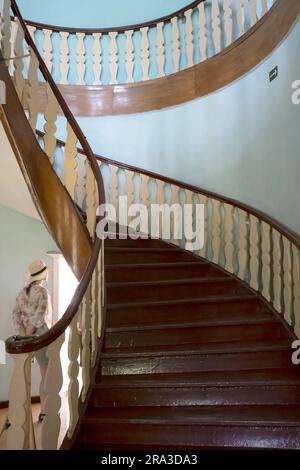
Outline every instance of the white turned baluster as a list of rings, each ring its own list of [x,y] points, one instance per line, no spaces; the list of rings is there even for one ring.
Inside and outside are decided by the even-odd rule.
[[[39,86],[38,79],[38,71],[39,63],[37,58],[33,51],[29,47],[30,54],[30,58],[28,75],[27,98],[28,102],[29,122],[35,133],[37,121],[39,108],[39,103],[38,90]]]
[[[234,225],[233,216],[233,206],[224,202],[224,212],[225,210],[224,219],[225,244],[225,269],[232,273],[234,272],[233,263],[233,255],[234,251],[233,246],[234,241],[233,236]]]
[[[87,167],[88,165],[86,156],[82,155],[83,154],[78,154],[76,170],[77,174],[76,187],[76,197],[75,199],[79,207],[83,208],[86,197],[86,193],[87,171]]]
[[[50,73],[52,72],[53,62],[53,54],[52,39],[52,35],[53,31],[48,29],[43,29],[44,37],[44,42],[43,46],[44,54],[44,61]]]
[[[268,10],[268,7],[267,0],[261,0],[262,6],[262,16],[266,14]]]
[[[115,209],[117,217],[118,217],[118,210],[119,206],[118,202],[119,194],[119,190],[118,171],[118,167],[114,165],[109,165],[110,172],[109,185],[109,194],[108,201]]]
[[[157,32],[156,47],[157,69],[158,73],[157,74],[157,78],[163,77],[165,74],[164,70],[165,62],[165,51],[164,30],[164,24],[165,23],[161,22],[157,24]]]
[[[125,172],[125,194],[127,197],[127,203],[128,207],[134,203],[134,182],[133,180],[134,176],[134,172],[131,171],[126,169]]]
[[[69,414],[69,425],[67,433],[68,438],[71,439],[72,437],[79,419],[78,403],[79,395],[79,383],[78,379],[79,369],[79,362],[80,344],[78,330],[78,312],[74,317],[70,325],[70,331],[68,345],[68,356],[69,360],[68,375],[69,379],[68,392]]]
[[[171,242],[174,244],[179,245],[181,237],[180,236],[180,229],[182,220],[180,220],[180,211],[176,209],[174,213],[174,210],[171,215]],[[178,186],[174,185],[172,185],[171,205],[181,209],[180,205],[179,192],[180,190]]]
[[[293,279],[294,301],[294,305],[295,325],[295,332],[298,338],[300,338],[300,253],[299,249],[295,246],[293,245],[292,249],[293,251]]]
[[[26,450],[34,448],[34,438],[30,438],[30,435],[33,431],[32,426],[31,403],[31,353],[26,353],[24,354],[13,355],[14,365],[13,374],[11,380],[9,394],[9,402],[8,419],[11,425],[8,429],[7,434],[7,450]]]
[[[226,46],[230,45],[233,41],[232,36],[233,28],[232,11],[232,7],[231,0],[224,0],[224,20],[225,30],[226,42]]]
[[[270,242],[270,226],[264,222],[262,222],[262,283],[263,285],[262,294],[269,302],[271,298],[270,293],[271,266],[270,249],[271,251]]]
[[[281,298],[282,288],[282,283],[281,262],[282,258],[281,247],[281,236],[279,232],[273,229],[273,281],[274,299],[273,304],[276,310],[280,313],[282,312]]]
[[[284,254],[283,258],[284,288],[283,292],[284,294],[284,318],[291,327],[292,323],[293,294],[292,287],[292,269],[291,248],[291,244],[289,240],[284,237],[283,240]]]
[[[252,27],[257,21],[257,0],[249,0],[250,8],[250,23]]]
[[[187,67],[190,67],[194,65],[194,49],[193,36],[193,32],[192,15],[193,9],[189,9],[191,10],[187,10],[184,14],[186,20],[185,23],[185,41],[187,60]]]
[[[1,34],[1,40],[0,44],[2,53],[5,59],[11,57],[12,46],[11,43],[11,29],[10,6],[10,0],[3,0],[2,9],[1,22],[1,26],[0,30]],[[6,65],[9,66],[10,62],[6,60]]]
[[[24,81],[23,72],[24,66],[23,59],[18,58],[13,60],[14,68],[14,72],[13,77],[15,88],[19,98],[22,102],[22,98],[24,86]],[[14,44],[14,57],[21,57],[23,54],[23,48],[24,32],[22,27],[19,22],[19,19],[16,19],[15,23],[16,27],[16,32]]]
[[[213,39],[215,50],[215,54],[219,53],[221,50],[221,28],[219,2],[216,0],[212,2],[212,21]]]
[[[125,33],[126,37],[125,56],[125,65],[126,69],[127,83],[133,83],[134,81],[133,77],[134,67],[134,52],[133,35],[134,31],[132,30],[127,30]]]
[[[69,49],[68,40],[69,34],[70,33],[61,31],[59,34],[60,34],[60,40],[61,38],[60,45],[60,84],[68,84],[69,64],[70,57],[69,56]]]
[[[148,208],[149,204],[149,176],[146,175],[142,173],[140,175],[141,179],[140,194],[140,203],[144,205]]]
[[[55,135],[56,129],[56,122],[58,111],[58,103],[56,98],[48,82],[46,86],[47,94],[47,102],[45,111],[44,116],[45,120],[44,129],[45,133],[44,138],[44,151],[47,155],[52,165],[54,162],[54,157],[57,143]]]
[[[164,188],[165,184],[162,180],[156,179],[157,188],[156,195],[156,204],[161,205],[165,203],[165,197]],[[156,235],[158,238],[162,238],[163,232],[163,219],[161,225],[158,217],[156,220]]]
[[[212,239],[213,257],[213,261],[215,264],[219,264],[220,253],[221,243],[221,225],[220,208],[221,202],[215,199],[212,199],[212,206],[213,210],[212,217]]]
[[[247,262],[247,238],[246,240],[247,234],[247,213],[244,211],[239,209],[238,211],[239,215],[239,226],[238,235],[239,251],[238,255],[239,267],[239,271],[238,276],[243,280],[244,280]]]
[[[98,278],[97,267],[95,267],[92,278],[91,287],[91,364],[92,368],[95,366],[97,357],[98,349],[98,306],[97,302],[98,288]]]
[[[250,215],[249,219],[250,223],[250,271],[251,279],[250,284],[253,289],[258,291],[259,287],[258,279],[259,273],[259,223],[258,219],[254,216]]]
[[[150,55],[149,50],[148,27],[143,27],[145,28],[141,28],[141,58],[142,76],[142,81],[149,80],[149,73],[150,61],[149,59]]]
[[[76,159],[77,153],[77,144],[78,140],[76,135],[71,127],[69,123],[67,123],[67,137],[64,151],[65,155],[63,169],[63,176],[64,184],[68,191],[72,199],[74,200],[77,175],[76,166],[77,168],[77,163]]]
[[[91,334],[90,329],[91,325],[90,308],[90,291],[91,289],[89,285],[86,294],[82,302],[82,356],[82,376],[83,386],[81,398],[83,403],[85,401],[87,396],[90,384],[90,373],[91,355],[90,344]]]
[[[199,34],[200,48],[201,62],[207,59],[207,28],[205,10],[204,6],[204,2],[202,2],[198,5],[199,15]]]
[[[98,198],[97,194],[96,183],[93,171],[90,164],[88,162],[87,167],[86,192],[87,196],[86,202],[87,208],[87,227],[91,237],[93,239],[95,235],[96,221],[96,212],[98,204],[97,202]]]
[[[199,256],[206,258],[207,245],[208,239],[208,200],[207,196],[201,195],[200,198],[200,202],[204,207],[204,218],[203,223],[204,221],[204,227],[201,227],[201,230],[203,230],[204,240],[203,246],[200,248],[199,252]]]
[[[48,346],[47,352],[47,356],[49,359],[46,376],[45,383],[46,404],[45,405],[45,416],[42,424],[41,435],[41,446],[42,450],[56,450],[58,446],[58,441],[61,423],[60,415],[61,401],[60,393],[63,383],[63,376],[60,355],[60,351],[65,339],[65,332],[61,336]]]
[[[76,51],[77,57],[77,84],[80,85],[85,85],[85,80],[86,60],[86,56],[85,41],[84,43],[85,37],[85,33],[76,33],[77,43]]]
[[[176,16],[171,19],[172,27],[172,47],[173,67],[173,73],[178,72],[180,68],[180,39],[178,23],[178,19]]]
[[[102,286],[102,251],[104,248],[104,244],[102,239],[101,249],[100,247],[97,265],[97,308],[98,318],[97,322],[98,330],[98,338],[101,338],[102,332],[103,310],[103,304],[102,299],[103,301]]]
[[[100,33],[93,33],[93,66],[94,80],[93,84],[95,85],[99,85],[103,82],[101,82],[102,62],[102,55],[101,40],[102,34]]]
[[[109,60],[110,80],[110,84],[117,84],[118,64],[118,50],[117,39],[118,33],[116,32],[110,32],[109,35],[110,39],[109,50]]]
[[[185,206],[184,221],[184,227],[185,245],[185,249],[188,250],[193,251],[194,245],[195,239],[194,241],[191,237],[193,234],[193,227],[195,220],[195,209],[193,201],[193,192],[189,190],[185,190],[185,204],[186,208]]]
[[[244,0],[237,0],[237,20],[238,24],[239,36],[241,36],[243,35],[245,31],[244,22]]]

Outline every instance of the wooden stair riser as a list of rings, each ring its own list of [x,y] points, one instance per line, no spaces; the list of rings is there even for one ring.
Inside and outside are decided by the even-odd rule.
[[[278,368],[287,368],[292,367],[291,356],[291,351],[287,350],[281,351],[265,351],[236,353],[212,354],[199,354],[175,356],[171,355],[143,357],[134,358],[128,357],[111,358],[103,356],[102,361],[102,375],[147,374],[165,373],[188,372],[193,372],[209,370],[240,370],[255,369]]]
[[[106,248],[105,253],[105,259],[107,264],[121,264],[148,263],[167,262],[171,262],[192,261],[197,262],[197,259],[192,257],[189,253],[184,252],[173,249],[157,250],[152,251],[150,250],[135,251],[130,249],[126,250],[118,250]]]
[[[231,320],[239,318],[243,315],[247,318],[251,317],[259,311],[261,307],[259,300],[254,297],[251,299],[243,300],[243,299],[232,302],[225,302],[219,301],[191,303],[182,301],[168,306],[164,305],[131,305],[127,307],[126,305],[107,309],[107,327],[126,325],[142,325],[162,323],[176,323],[181,322],[184,318],[186,322],[193,321],[221,321],[227,314]]]
[[[215,269],[211,266],[204,263],[190,263],[187,265],[175,266],[170,266],[162,264],[156,266],[147,265],[139,267],[125,266],[111,266],[106,269],[106,279],[108,283],[116,282],[135,281],[150,281],[171,280],[208,277],[221,277],[225,275],[222,272]]]
[[[214,387],[210,386],[194,387],[171,387],[113,388],[109,389],[100,387],[93,390],[89,405],[92,407],[111,407],[162,406],[206,406],[251,405],[255,403],[258,405],[300,405],[300,385],[293,385],[281,386],[270,384],[271,385],[256,386],[252,385],[244,386],[228,386],[222,387],[218,386]]]
[[[203,297],[207,297],[215,295],[239,295],[247,292],[243,285],[239,284],[233,279],[219,280],[214,280],[207,282],[195,282],[191,283],[179,281],[175,283],[158,284],[154,283],[144,284],[129,284],[119,285],[110,284],[107,288],[107,302],[110,304],[117,303],[149,301],[159,301],[180,299],[187,298],[189,299]]]
[[[242,448],[281,449],[300,449],[300,428],[280,427],[256,427],[234,426],[232,429],[227,426],[180,425],[164,424],[166,425],[141,423],[122,423],[104,424],[100,421],[91,423],[84,423],[83,427],[81,431],[80,441],[90,449],[99,442],[106,445],[106,449],[110,448],[110,443],[114,444],[117,442],[130,445],[145,447],[150,446],[155,449],[159,446],[163,446],[164,449],[182,448],[187,450],[190,449]]]
[[[279,322],[265,324],[248,324],[223,326],[201,327],[194,326],[189,328],[170,328],[146,331],[148,330],[117,332],[107,332],[105,336],[105,348],[123,348],[159,345],[194,344],[205,342],[217,342],[253,340],[276,339],[280,338],[283,328]]]

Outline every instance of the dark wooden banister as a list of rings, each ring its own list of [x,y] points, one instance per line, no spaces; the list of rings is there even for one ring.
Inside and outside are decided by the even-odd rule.
[[[299,249],[300,249],[300,236],[289,228],[275,219],[268,215],[250,206],[232,198],[226,197],[214,192],[209,191],[203,188],[194,186],[150,171],[120,162],[95,154],[96,159],[104,163],[114,165],[120,168],[134,172],[143,174],[151,178],[161,180],[168,184],[177,186],[183,189],[202,194],[208,197],[216,199],[223,203],[227,203],[240,209],[256,217],[269,225],[278,231]],[[57,143],[62,146],[66,144],[62,141],[57,139]],[[39,136],[43,137],[44,133],[40,131],[36,131]],[[83,149],[77,149],[79,153],[84,154]]]
[[[145,27],[154,28],[158,23],[165,22],[169,22],[173,18],[178,17],[182,17],[186,11],[195,8],[199,4],[207,0],[196,0],[184,7],[174,12],[169,15],[161,17],[151,21],[142,23],[125,26],[106,28],[84,28],[64,27],[36,22],[31,21],[26,19],[25,21],[27,25],[34,27],[38,29],[44,29],[51,30],[55,32],[67,32],[71,34],[80,33],[90,34],[97,33],[107,34],[111,32],[118,32],[120,33],[131,30],[137,31]]]
[[[61,336],[68,326],[77,312],[92,277],[97,262],[101,244],[101,240],[95,237],[92,249],[92,253],[87,267],[81,279],[70,304],[63,316],[48,332],[41,336],[29,339],[17,339],[17,337],[11,337],[6,340],[6,352],[13,354],[18,354],[32,352],[47,346]],[[100,170],[93,153],[86,139],[73,115],[64,100],[45,64],[42,59],[28,30],[17,6],[15,0],[11,0],[11,7],[14,15],[18,17],[20,23],[23,29],[25,38],[28,44],[39,61],[39,67],[45,79],[49,84],[60,106],[79,141],[92,169],[97,185],[99,197],[99,202],[105,203],[105,195],[102,177]]]
[[[29,32],[18,7],[15,0],[11,0],[11,8],[14,14],[18,19],[23,29],[25,38],[28,45],[33,51],[38,60],[40,70],[45,80],[50,86],[63,112],[75,134],[92,168],[97,183],[99,194],[99,201],[104,202],[105,196],[103,182],[101,175],[95,163],[94,155],[80,127],[65,101],[52,76],[42,58],[36,46],[34,41]]]
[[[94,269],[96,265],[101,244],[101,240],[96,237],[93,247],[93,252],[86,270],[64,315],[48,332],[40,336],[37,336],[32,339],[28,340],[28,338],[20,339],[16,340],[15,336],[11,337],[6,340],[6,350],[8,353],[17,354],[32,352],[47,346],[53,342],[62,335],[71,322],[74,316],[77,312],[91,279]]]

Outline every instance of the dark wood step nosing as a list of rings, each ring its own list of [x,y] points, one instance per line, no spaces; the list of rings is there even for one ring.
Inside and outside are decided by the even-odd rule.
[[[271,346],[271,345],[251,347],[248,349],[242,349],[239,347],[234,347],[236,343],[233,343],[231,350],[221,347],[214,349],[209,349],[200,351],[199,349],[195,349],[173,350],[141,351],[140,350],[129,352],[127,351],[113,352],[113,350],[104,350],[102,353],[102,359],[111,359],[115,358],[117,359],[151,357],[180,357],[188,355],[198,356],[217,355],[245,354],[254,353],[290,351],[292,355],[292,350],[289,345],[285,345]],[[213,345],[218,345],[218,343],[210,343]],[[242,341],[237,342],[243,344],[243,341]]]
[[[214,327],[241,326],[268,325],[266,324],[275,325],[281,325],[281,322],[275,317],[270,316],[270,318],[252,319],[234,319],[226,321],[222,321],[222,319],[214,321],[199,322],[173,323],[151,324],[147,324],[135,326],[115,326],[106,328],[106,333],[130,332],[143,331],[162,330],[177,329],[202,328]]]
[[[300,386],[300,374],[298,379],[281,379],[283,380],[275,379],[274,380],[268,379],[258,381],[254,379],[252,381],[246,380],[227,382],[229,381],[216,381],[218,380],[201,382],[200,380],[191,382],[183,381],[171,381],[163,380],[155,381],[151,379],[147,381],[144,379],[139,382],[137,379],[126,382],[124,381],[117,383],[117,379],[113,382],[109,383],[106,379],[110,376],[105,376],[106,382],[96,382],[93,387],[94,391],[103,390],[115,390],[124,389],[128,390],[135,389],[192,389],[197,388],[205,389],[209,388],[224,389],[228,388],[233,389],[258,388],[265,388],[274,387],[282,389],[292,386]],[[118,376],[112,376],[115,378]]]
[[[202,278],[188,278],[176,279],[164,280],[152,281],[154,280],[148,281],[124,281],[110,282],[106,283],[107,288],[114,287],[112,288],[121,287],[125,287],[160,286],[183,285],[197,284],[222,283],[233,283],[239,285],[239,283],[235,279],[228,277],[208,277]]]
[[[107,309],[132,308],[145,307],[153,307],[175,305],[185,304],[187,303],[191,304],[204,303],[216,303],[244,301],[260,301],[259,297],[253,293],[241,294],[232,295],[232,293],[227,296],[225,295],[206,296],[195,298],[184,298],[172,300],[151,301],[137,302],[133,302],[117,303],[107,304]]]
[[[290,428],[299,427],[299,421],[286,421],[282,418],[281,420],[277,419],[271,420],[273,421],[247,420],[237,420],[226,418],[210,419],[198,421],[194,420],[176,419],[169,420],[162,418],[119,418],[83,417],[83,424],[130,424],[134,425],[138,424],[147,425],[166,425],[177,426],[200,427],[206,426],[213,427],[211,426],[226,427],[246,427],[251,428],[255,427],[275,429],[274,428]]]
[[[193,262],[188,261],[184,262],[175,262],[171,263],[165,262],[143,263],[121,264],[107,264],[104,268],[108,270],[119,269],[130,269],[135,268],[133,269],[158,268],[162,268],[185,267],[210,267],[216,270],[218,269],[209,264],[211,263],[205,261]]]
[[[144,247],[139,247],[141,248],[133,247],[113,247],[107,246],[106,245],[105,250],[112,253],[117,252],[128,252],[145,253],[143,252],[150,253],[183,253],[189,255],[189,253],[184,251],[180,248],[175,247],[167,248],[161,247],[163,248],[148,247],[150,248]]]

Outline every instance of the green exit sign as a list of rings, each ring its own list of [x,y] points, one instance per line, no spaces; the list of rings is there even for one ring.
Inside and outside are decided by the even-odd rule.
[[[277,78],[278,76],[279,71],[278,70],[278,66],[276,66],[276,67],[272,69],[269,73],[269,78],[270,82],[271,82]]]

